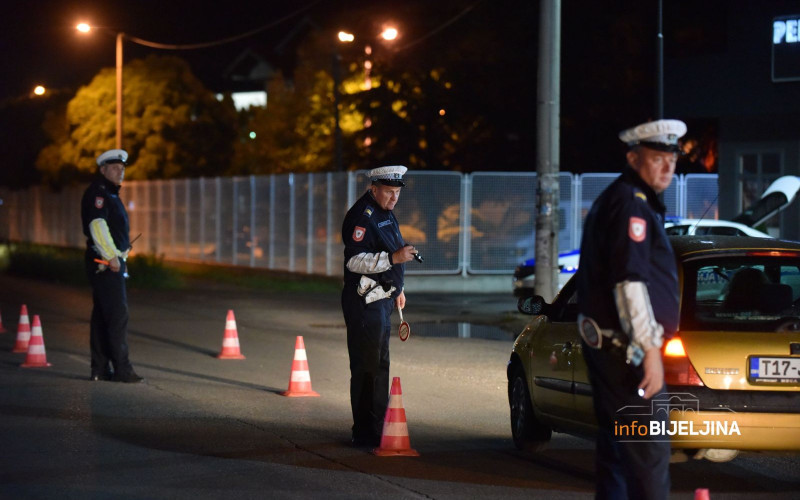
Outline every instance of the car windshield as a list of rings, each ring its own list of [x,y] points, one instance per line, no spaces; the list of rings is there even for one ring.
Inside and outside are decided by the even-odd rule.
[[[681,328],[699,330],[743,330],[752,331],[761,330],[772,331],[779,325],[793,319],[800,320],[800,308],[796,302],[800,297],[800,258],[796,256],[789,257],[769,256],[769,252],[755,253],[745,256],[695,260],[684,263],[683,293],[681,315]]]

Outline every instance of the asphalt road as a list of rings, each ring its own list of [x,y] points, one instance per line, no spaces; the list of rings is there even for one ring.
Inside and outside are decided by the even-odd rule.
[[[89,381],[88,322],[91,307],[90,290],[0,276],[0,310],[8,333],[0,335],[0,498],[21,498],[592,498],[594,446],[587,440],[556,434],[549,449],[536,455],[514,451],[509,431],[505,368],[515,330],[524,322],[509,295],[409,295],[405,317],[413,328],[409,342],[392,341],[392,376],[400,376],[411,444],[421,456],[384,458],[349,445],[349,376],[344,325],[336,294],[265,293],[199,283],[188,292],[130,292],[130,346],[133,363],[146,382],[134,385]],[[712,498],[795,498],[800,488],[800,459],[797,455],[748,453],[725,465],[693,460],[671,466],[674,498],[692,498],[695,487],[710,487]],[[12,354],[19,308],[22,303],[41,318],[49,368],[21,368],[25,354]],[[278,393],[287,390],[297,335],[304,337],[313,389],[322,396],[316,398],[287,398]],[[220,351],[227,309],[234,310],[243,360],[218,360],[215,356]]]

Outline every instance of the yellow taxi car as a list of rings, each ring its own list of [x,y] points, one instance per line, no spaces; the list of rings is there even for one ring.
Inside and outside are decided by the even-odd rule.
[[[714,461],[730,460],[741,450],[800,450],[800,243],[761,238],[717,236],[672,236],[671,240],[676,256],[681,299],[679,330],[662,348],[667,392],[661,400],[642,400],[641,406],[619,409],[630,414],[665,411],[670,415],[670,429],[654,429],[671,438],[673,449],[687,449]],[[552,431],[592,437],[596,429],[591,389],[576,322],[578,313],[575,278],[566,283],[551,305],[538,296],[520,298],[518,309],[534,316],[515,341],[507,369],[512,435],[516,448],[537,450],[550,440]]]

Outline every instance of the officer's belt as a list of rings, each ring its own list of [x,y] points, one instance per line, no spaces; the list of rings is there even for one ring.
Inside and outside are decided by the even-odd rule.
[[[585,343],[590,347],[596,349],[600,349],[604,347],[610,348],[625,348],[629,343],[629,339],[626,334],[618,330],[600,328],[595,320],[580,313],[578,319],[578,329],[581,336]],[[606,338],[606,342],[602,341]]]

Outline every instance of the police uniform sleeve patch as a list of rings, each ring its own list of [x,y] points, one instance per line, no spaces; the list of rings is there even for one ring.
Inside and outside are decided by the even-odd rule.
[[[354,241],[359,242],[363,240],[366,233],[366,228],[358,226],[356,226],[353,233],[352,237]]]
[[[646,237],[647,227],[647,223],[644,219],[637,217],[630,217],[629,224],[629,229],[628,233],[631,240],[635,242],[639,243],[644,241]]]
[[[100,196],[96,196],[94,204],[97,209],[102,209],[104,205],[104,198]]]
[[[642,192],[637,190],[634,193],[635,198],[641,199],[643,201],[647,202],[647,196]]]
[[[363,215],[366,215],[367,217],[371,217],[373,210],[371,207],[368,207],[364,210]]]

